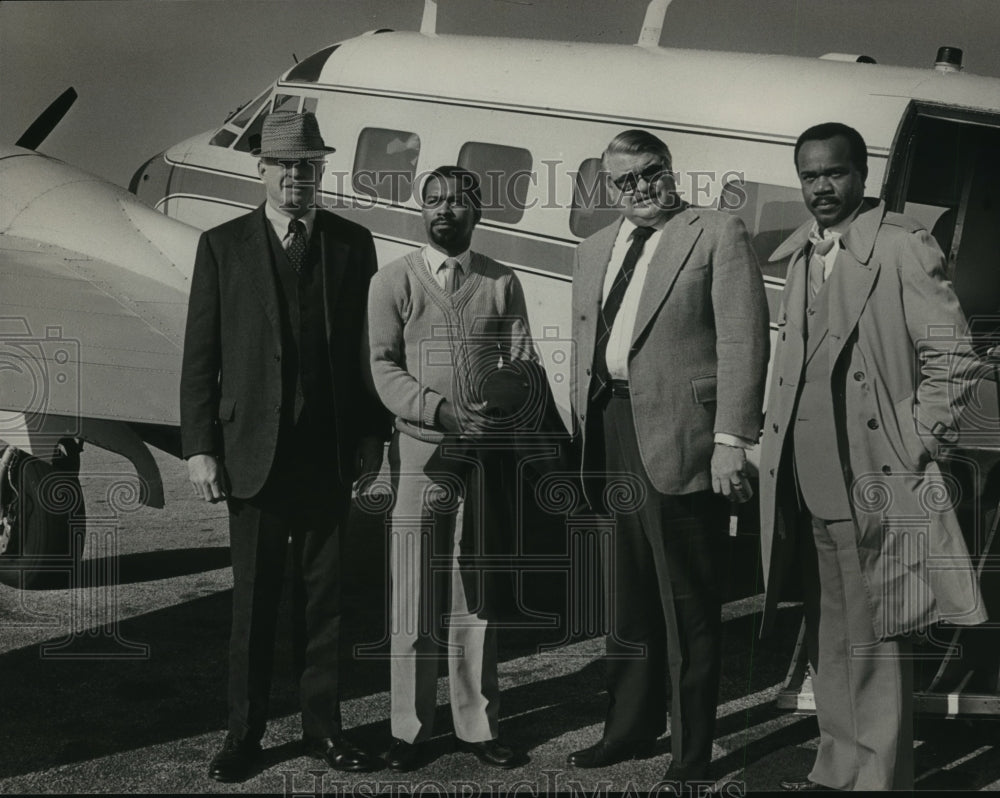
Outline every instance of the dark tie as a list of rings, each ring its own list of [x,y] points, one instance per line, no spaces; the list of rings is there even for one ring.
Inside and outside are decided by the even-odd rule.
[[[447,258],[444,262],[441,267],[445,272],[444,289],[446,293],[451,294],[458,290],[460,284],[459,279],[460,266],[459,261],[455,258]]]
[[[591,398],[596,398],[605,388],[610,379],[606,359],[606,351],[612,328],[645,243],[655,230],[651,227],[636,227],[631,236],[631,243],[613,283],[598,315],[597,326],[597,335],[594,359],[594,389]]]
[[[837,237],[829,237],[816,241],[812,241],[813,244],[808,263],[809,293],[810,302],[816,297],[825,280],[825,256],[831,251],[838,241]]]
[[[301,272],[304,265],[307,247],[307,237],[305,224],[299,220],[291,220],[288,226],[288,243],[286,249],[286,253],[291,265],[296,272]]]

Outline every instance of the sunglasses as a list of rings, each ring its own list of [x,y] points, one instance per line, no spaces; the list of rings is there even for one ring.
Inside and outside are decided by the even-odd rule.
[[[637,189],[640,181],[651,184],[660,177],[668,173],[670,169],[659,163],[655,163],[648,166],[640,172],[631,172],[611,181],[618,190],[629,194],[634,193]]]

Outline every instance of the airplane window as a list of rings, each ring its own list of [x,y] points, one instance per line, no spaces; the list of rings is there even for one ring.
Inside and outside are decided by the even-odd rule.
[[[525,149],[480,142],[467,142],[462,146],[457,165],[476,173],[480,178],[483,195],[483,218],[488,220],[515,224],[522,218],[526,204],[528,188],[532,181],[532,155]]]
[[[371,128],[364,128],[360,134],[355,159],[352,182],[355,191],[359,194],[401,204],[410,199],[420,148],[420,139],[417,134],[406,131]]]
[[[285,95],[279,94],[274,96],[272,111],[281,111],[298,112],[300,97],[296,95]]]
[[[239,128],[244,128],[249,121],[267,99],[268,93],[266,90],[261,96],[247,104],[242,110],[238,111],[236,116],[232,119],[230,124]]]
[[[234,132],[226,128],[222,128],[213,136],[209,143],[214,146],[227,147],[237,138],[237,134]]]
[[[571,232],[581,238],[585,238],[615,221],[619,215],[619,211],[614,201],[603,170],[601,158],[588,158],[582,162],[575,176],[573,200],[569,220]]]
[[[804,222],[812,218],[802,201],[800,189],[748,181],[731,181],[724,186],[717,204],[719,209],[735,213],[744,221],[751,236],[751,242],[764,275],[784,279],[789,263],[788,259],[769,264],[768,259],[778,246]]]
[[[269,110],[269,106],[265,105],[234,146],[235,150],[244,152],[248,152],[260,146],[260,138],[263,121]]]

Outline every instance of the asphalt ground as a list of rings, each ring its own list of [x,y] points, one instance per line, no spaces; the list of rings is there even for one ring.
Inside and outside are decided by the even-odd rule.
[[[448,792],[465,795],[644,793],[656,787],[669,763],[669,732],[658,741],[653,756],[594,771],[568,768],[565,755],[599,739],[605,708],[601,638],[584,627],[569,635],[565,626],[522,616],[500,632],[501,736],[527,751],[530,762],[508,772],[482,766],[471,754],[454,752],[446,680],[439,680],[437,728],[428,763],[412,773],[340,774],[303,755],[288,635],[280,631],[264,757],[260,770],[243,784],[223,785],[206,778],[206,766],[224,737],[226,663],[231,587],[225,507],[194,500],[181,462],[157,453],[168,501],[163,511],[137,507],[128,494],[130,466],[122,459],[88,447],[84,453],[82,481],[89,520],[84,563],[68,588],[21,591],[0,584],[0,794],[159,793],[163,794],[260,793],[291,795],[410,795]],[[730,580],[735,598],[726,604],[723,673],[712,775],[729,795],[777,790],[780,779],[807,773],[817,745],[816,719],[780,711],[773,703],[787,670],[801,615],[795,606],[784,608],[777,633],[763,644],[756,635],[762,598],[752,589],[758,578],[753,549],[743,542],[731,553]],[[354,508],[345,534],[343,724],[356,741],[374,751],[385,751],[390,740],[386,619],[386,532],[384,515]],[[917,719],[917,790],[1000,790],[1000,722]],[[537,573],[524,580],[525,607],[555,613],[569,589],[564,574]]]

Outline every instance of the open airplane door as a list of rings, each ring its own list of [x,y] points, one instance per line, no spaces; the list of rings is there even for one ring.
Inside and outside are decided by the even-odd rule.
[[[1000,462],[1000,319],[1000,115],[916,101],[910,105],[897,133],[883,194],[890,209],[920,220],[935,237],[946,256],[949,275],[969,322],[974,346],[983,359],[983,376],[968,399],[958,446],[941,465],[954,477],[954,502],[972,560],[977,569],[990,621],[978,627],[962,627],[940,624],[925,631],[915,643],[914,711],[935,716],[1000,716]],[[802,712],[816,711],[802,633],[777,706]]]

